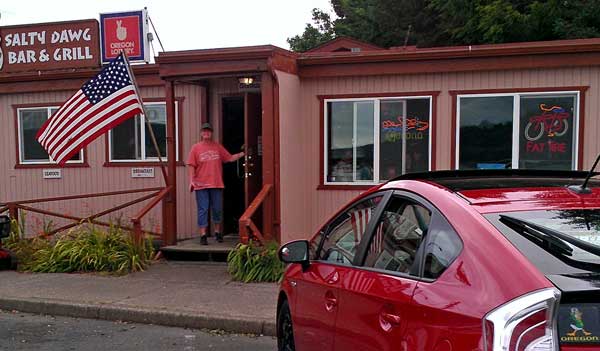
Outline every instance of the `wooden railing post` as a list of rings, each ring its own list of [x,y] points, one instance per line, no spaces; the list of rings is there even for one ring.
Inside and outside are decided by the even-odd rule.
[[[19,210],[17,205],[13,203],[10,203],[9,205],[8,203],[9,215],[10,218],[18,223],[19,219]]]
[[[141,222],[140,220],[136,218],[137,219],[132,219],[133,229],[133,236],[136,243],[139,244],[142,242],[142,238],[143,234],[141,226]]]

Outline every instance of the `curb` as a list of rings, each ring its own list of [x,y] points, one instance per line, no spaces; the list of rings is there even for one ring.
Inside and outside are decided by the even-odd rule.
[[[197,329],[217,329],[235,333],[245,333],[272,336],[276,336],[276,327],[274,322],[247,318],[238,318],[223,316],[211,316],[207,315],[132,307],[81,303],[70,303],[52,300],[31,298],[23,299],[0,297],[0,309],[13,310],[30,313],[53,315],[114,321],[125,321],[130,322]]]

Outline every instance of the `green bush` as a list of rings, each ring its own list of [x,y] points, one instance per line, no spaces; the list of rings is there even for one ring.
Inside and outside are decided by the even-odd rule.
[[[253,282],[278,282],[282,278],[285,266],[279,259],[277,255],[278,248],[278,244],[274,242],[269,243],[264,246],[255,245],[251,241],[248,245],[239,243],[234,250],[230,252],[227,259],[229,272],[234,280],[241,281],[246,283]]]
[[[136,243],[129,233],[122,230],[117,226],[112,226],[105,232],[90,224],[83,224],[68,232],[51,240],[40,237],[30,238],[24,238],[21,228],[14,226],[11,235],[4,245],[18,256],[19,270],[23,271],[52,273],[63,272],[105,272],[121,274],[144,270],[149,263],[154,253],[151,240],[147,238],[141,243]]]

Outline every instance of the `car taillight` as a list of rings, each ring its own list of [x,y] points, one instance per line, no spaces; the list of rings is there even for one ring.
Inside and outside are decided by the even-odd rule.
[[[557,289],[549,288],[524,295],[497,308],[486,315],[483,321],[485,351],[558,351],[557,322],[557,316],[560,293]]]

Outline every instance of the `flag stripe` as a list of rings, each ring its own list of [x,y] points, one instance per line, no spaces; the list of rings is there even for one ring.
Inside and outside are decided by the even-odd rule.
[[[139,107],[135,106],[129,106],[116,115],[111,117],[111,119],[106,121],[90,130],[84,135],[78,138],[75,143],[59,156],[59,158],[67,160],[74,156],[80,149],[86,146],[96,138],[115,126],[132,117],[139,113]]]
[[[48,150],[54,150],[60,142],[65,142],[65,137],[74,132],[77,132],[82,125],[87,124],[96,120],[98,116],[102,117],[103,111],[105,109],[113,109],[118,106],[117,102],[124,98],[128,100],[134,99],[137,100],[135,92],[131,86],[130,87],[121,89],[110,96],[110,100],[94,105],[92,105],[86,102],[90,107],[86,109],[86,111],[77,117],[76,123],[71,124],[67,126],[56,136],[49,140],[47,146]]]
[[[56,146],[49,148],[53,155],[60,155],[72,142],[72,140],[78,139],[80,135],[83,135],[92,128],[99,123],[102,123],[105,118],[110,121],[113,117],[106,118],[106,114],[112,114],[117,113],[123,109],[133,105],[133,106],[137,108],[138,114],[141,110],[137,106],[137,101],[134,94],[124,100],[126,101],[121,101],[118,105],[112,104],[107,104],[105,109],[100,113],[91,116],[85,120],[80,121],[77,125],[71,128],[67,138],[57,139],[59,142]]]
[[[56,111],[48,120],[49,122],[44,124],[38,131],[36,135],[36,139],[43,140],[50,131],[55,127],[56,123],[61,121],[56,117],[59,117],[71,104],[73,100],[78,98],[82,96],[85,98],[82,91],[78,90],[76,94],[75,94]]]
[[[45,139],[42,143],[43,146],[50,148],[52,143],[59,134],[65,130],[64,128],[68,126],[71,122],[76,120],[93,106],[87,100],[83,94],[81,99],[76,101],[77,105],[73,105],[74,110],[72,116],[65,118],[57,123],[53,131],[52,131],[47,134]]]
[[[59,132],[63,126],[66,121],[67,123],[72,110],[77,108],[81,104],[87,102],[86,96],[82,93],[81,93],[78,98],[71,102],[69,106],[59,114],[56,114],[50,118],[52,118],[52,122],[50,123],[50,127],[44,134],[41,141],[43,145],[47,145],[48,141],[55,133]]]

